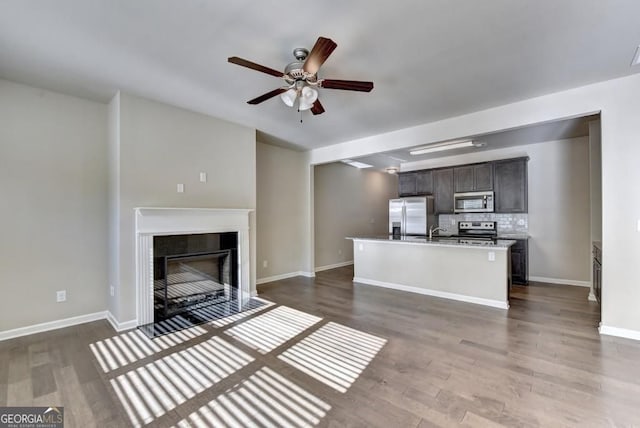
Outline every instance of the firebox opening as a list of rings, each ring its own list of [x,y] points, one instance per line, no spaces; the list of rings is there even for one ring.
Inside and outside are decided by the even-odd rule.
[[[233,232],[198,234],[153,236],[153,280],[154,322],[140,327],[149,337],[156,337],[167,333],[215,319],[226,317],[260,305],[259,301],[240,294],[239,286],[238,233]]]

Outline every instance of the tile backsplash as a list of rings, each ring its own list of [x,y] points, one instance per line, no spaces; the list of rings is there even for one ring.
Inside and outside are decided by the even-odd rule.
[[[528,214],[508,214],[486,213],[467,213],[463,214],[447,215],[443,214],[439,215],[439,226],[444,229],[447,229],[447,233],[452,234],[457,233],[457,225],[459,221],[497,221],[498,233],[502,233],[506,234],[513,233],[528,233]]]

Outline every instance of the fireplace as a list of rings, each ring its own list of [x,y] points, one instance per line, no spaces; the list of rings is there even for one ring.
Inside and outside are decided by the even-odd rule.
[[[251,299],[249,236],[249,214],[252,210],[242,209],[163,208],[135,208],[136,250],[136,318],[138,327],[146,326],[145,332],[153,337],[181,327],[188,327],[203,321],[212,316],[221,317],[243,311],[256,305],[255,299]]]
[[[238,298],[238,285],[237,270],[230,268],[237,265],[237,232],[221,233],[156,236],[153,244],[154,252],[154,322],[159,322],[180,314],[187,316],[191,311],[215,304],[226,303]]]

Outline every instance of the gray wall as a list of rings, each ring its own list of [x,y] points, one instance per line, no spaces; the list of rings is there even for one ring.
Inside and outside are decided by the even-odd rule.
[[[353,167],[340,162],[315,166],[314,175],[315,269],[341,263],[353,261],[353,246],[351,240],[345,240],[346,236],[386,234],[388,230],[388,200],[397,197],[397,176]]]
[[[265,144],[257,143],[257,208],[256,212],[257,234],[257,275],[258,281],[289,274],[310,271],[307,261],[309,257],[308,231],[310,222],[309,213],[309,179],[310,169],[306,153]]]
[[[135,320],[135,266],[134,207],[256,208],[256,177],[255,130],[218,119],[127,94],[121,93],[119,103],[119,133],[109,142],[118,146],[111,149],[112,153],[118,152],[117,165],[110,168],[111,173],[119,173],[119,178],[110,177],[111,186],[119,184],[119,191],[112,190],[110,194],[119,198],[119,233],[110,237],[119,239],[119,244],[111,247],[120,248],[110,266],[119,266],[119,272],[113,272],[111,276],[119,279],[114,285],[117,293],[109,308],[120,323]],[[252,265],[251,284],[255,289],[255,216],[251,215],[251,232]],[[207,172],[208,183],[199,183],[199,172]],[[179,182],[185,185],[185,193],[177,193],[176,186]],[[110,120],[112,126],[116,121]]]
[[[534,279],[588,285],[591,277],[590,256],[591,237],[590,226],[591,218],[589,172],[589,142],[587,137],[573,139],[547,142],[457,156],[444,157],[428,161],[411,163],[410,169],[417,169],[453,165],[522,156],[530,156],[528,166],[529,210],[528,219],[530,240],[529,245],[530,278]]]
[[[0,280],[2,295],[0,302],[0,331],[102,311],[106,310],[107,256],[107,174],[105,158],[107,154],[107,107],[102,104],[0,80],[0,193],[2,200],[0,223],[3,227],[0,242]],[[57,290],[67,290],[67,302],[55,303]]]

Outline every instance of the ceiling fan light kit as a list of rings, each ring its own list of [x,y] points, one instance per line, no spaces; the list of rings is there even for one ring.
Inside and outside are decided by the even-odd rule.
[[[268,74],[283,79],[286,86],[274,90],[248,101],[249,104],[258,104],[279,95],[284,104],[293,108],[298,100],[298,111],[310,110],[313,115],[321,114],[325,111],[320,101],[318,88],[322,88],[366,92],[370,92],[373,88],[373,82],[326,79],[318,79],[317,72],[338,45],[333,40],[324,37],[319,37],[310,52],[304,48],[295,48],[293,54],[296,60],[287,65],[283,72],[237,57],[229,57],[228,62]]]

